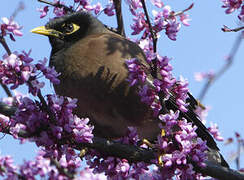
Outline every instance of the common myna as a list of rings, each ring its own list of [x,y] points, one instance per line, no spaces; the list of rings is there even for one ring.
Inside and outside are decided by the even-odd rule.
[[[155,139],[159,132],[158,121],[153,115],[151,108],[147,104],[142,103],[138,94],[139,86],[133,86],[132,88],[127,80],[128,76],[128,69],[125,64],[125,59],[137,58],[143,65],[147,66],[145,54],[137,44],[109,30],[96,18],[86,12],[76,12],[52,20],[45,25],[32,30],[33,33],[42,34],[48,36],[52,47],[50,59],[50,67],[54,66],[56,70],[61,73],[60,78],[60,84],[54,86],[56,93],[60,95],[72,97],[78,99],[78,106],[75,113],[81,117],[89,117],[91,121],[95,126],[94,131],[95,136],[107,138],[116,138],[125,135],[128,126],[132,126],[137,127],[138,133],[141,138],[145,138],[151,140]],[[191,102],[186,113],[181,112],[180,115],[198,127],[196,131],[199,137],[207,141],[208,147],[217,152],[219,150],[213,138],[194,112],[194,107],[196,100],[189,94],[188,102]],[[172,95],[165,103],[167,109],[177,110],[178,108]],[[220,157],[215,158],[222,160],[223,165],[228,166],[226,162]]]

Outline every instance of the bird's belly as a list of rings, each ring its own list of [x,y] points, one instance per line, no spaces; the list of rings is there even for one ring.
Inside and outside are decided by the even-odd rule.
[[[104,88],[108,88],[105,82],[101,82],[102,86],[97,83],[95,87],[93,81],[76,81],[80,83],[76,83],[72,80],[65,79],[67,80],[61,80],[61,84],[55,87],[56,93],[60,95],[67,96],[78,99],[77,106],[74,113],[78,115],[80,118],[85,117],[90,118],[91,123],[95,126],[93,135],[106,138],[115,138],[120,137],[126,134],[128,126],[132,126],[137,127],[138,132],[141,138],[154,139],[159,131],[157,119],[153,117],[152,112],[147,105],[141,103],[140,98],[135,91],[135,89],[129,89],[129,90],[125,87],[121,86],[120,89],[127,89],[127,94],[119,93],[114,93],[119,91],[111,88],[110,91],[105,91]]]

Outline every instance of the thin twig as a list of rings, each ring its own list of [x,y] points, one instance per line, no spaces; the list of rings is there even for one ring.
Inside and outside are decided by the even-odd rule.
[[[174,12],[171,14],[170,14],[169,18],[181,15],[187,11],[188,11],[193,8],[194,4],[193,2],[189,7],[183,10],[178,12]]]
[[[151,24],[149,15],[148,14],[148,13],[145,2],[146,1],[142,0],[141,1],[143,8],[146,18],[147,23],[149,27],[149,29],[153,43],[153,52],[156,53],[157,51],[157,37],[154,31],[153,30],[152,24]],[[153,66],[151,66],[152,72],[153,73],[151,73],[154,78],[157,78],[157,57],[154,57],[156,58],[152,60],[152,62]]]
[[[43,0],[38,0],[39,2],[47,4],[55,7],[62,8],[66,11],[69,12],[74,12],[74,10],[72,8],[59,3],[54,3],[49,1]]]
[[[3,36],[0,37],[0,42],[4,48],[8,55],[11,55],[11,51],[6,42]],[[13,97],[12,93],[11,92],[7,86],[8,85],[6,85],[1,82],[0,83],[1,85],[8,97]]]
[[[70,173],[67,168],[62,167],[60,163],[56,160],[52,158],[49,160],[51,160],[51,164],[53,164],[58,170],[60,174],[64,175],[70,179],[74,179],[74,174]]]
[[[230,29],[230,28],[224,25],[224,27],[220,29],[224,32],[237,32],[244,29],[244,26],[235,28],[234,29]]]
[[[239,34],[236,39],[234,45],[233,43],[233,47],[232,47],[228,58],[226,64],[224,64],[224,65],[216,74],[216,75],[208,79],[208,80],[201,91],[198,99],[201,101],[202,101],[205,96],[211,85],[225,73],[231,66],[233,64],[234,58],[240,46],[242,40],[242,36],[243,35]]]
[[[145,2],[144,0],[141,0],[142,6],[143,4],[143,9],[145,14],[147,23],[149,27],[149,29],[153,42],[153,52],[156,53],[157,51],[157,38],[154,31],[153,30],[152,24],[151,24],[149,15],[148,14],[148,13]]]
[[[20,11],[24,10],[25,7],[23,2],[21,2],[23,1],[19,2],[18,6],[15,10],[11,16],[12,19],[16,19],[15,18]]]
[[[236,165],[237,169],[240,169],[240,153],[241,145],[239,141],[238,144],[237,154],[236,161]]]
[[[6,42],[4,37],[2,35],[0,38],[0,42],[9,56],[11,55],[11,51]]]
[[[117,25],[118,25],[117,29],[117,33],[125,37],[125,33],[124,28],[123,18],[121,8],[121,0],[113,0],[113,2],[115,6],[116,15],[117,21]]]

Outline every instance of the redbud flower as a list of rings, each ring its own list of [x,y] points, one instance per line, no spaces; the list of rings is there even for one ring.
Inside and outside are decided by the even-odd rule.
[[[23,35],[21,31],[19,30],[23,28],[22,27],[18,25],[19,24],[11,19],[11,18],[9,19],[5,17],[4,17],[2,18],[3,24],[1,24],[1,30],[3,31],[2,33],[5,35],[5,33],[3,33],[4,32],[6,31],[10,32],[17,36],[21,36]]]
[[[227,13],[225,14],[229,14],[238,9],[239,9],[242,4],[243,0],[222,0],[224,4],[225,5],[222,5],[223,8],[227,8],[225,12]]]
[[[49,9],[49,6],[45,6],[42,8],[38,8],[37,10],[41,13],[40,18],[44,18],[47,14],[48,10],[49,11],[48,7]]]

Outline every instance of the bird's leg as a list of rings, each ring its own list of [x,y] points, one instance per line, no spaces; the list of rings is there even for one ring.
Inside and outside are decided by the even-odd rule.
[[[145,139],[142,140],[142,145],[144,145],[144,144],[151,148],[154,148],[154,146],[149,140]]]
[[[88,148],[83,148],[80,152],[79,156],[81,159],[85,156],[88,151]]]

